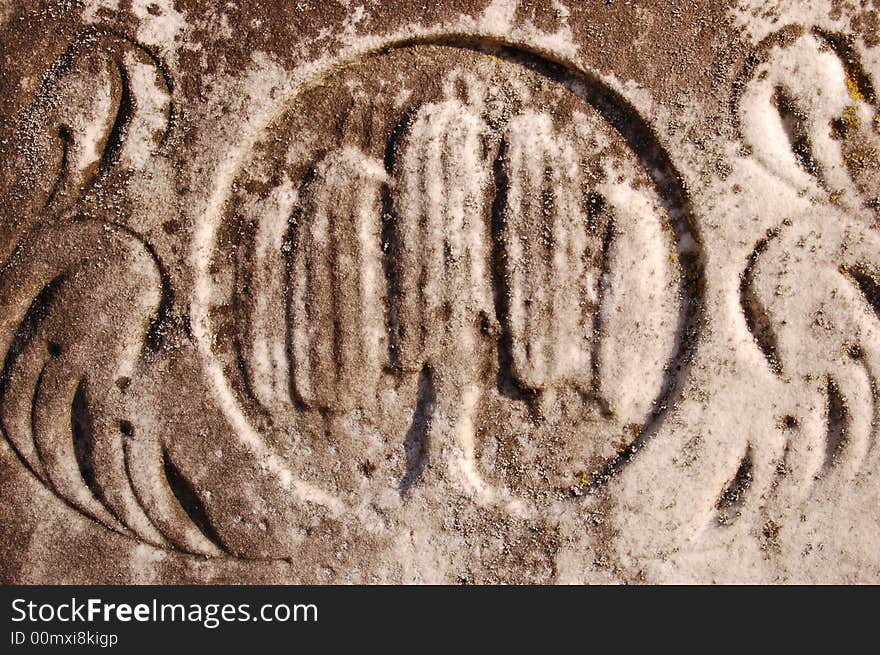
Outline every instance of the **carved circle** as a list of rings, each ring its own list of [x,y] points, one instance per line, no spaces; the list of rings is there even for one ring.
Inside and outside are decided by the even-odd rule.
[[[523,47],[458,37],[397,41],[328,67],[299,86],[251,145],[243,148],[231,187],[219,192],[203,225],[213,258],[203,269],[204,309],[196,334],[209,358],[209,372],[233,425],[259,440],[301,480],[338,498],[393,481],[403,496],[438,464],[454,460],[463,481],[478,493],[536,496],[600,483],[629,459],[653,431],[677,392],[680,372],[694,347],[701,303],[699,246],[680,176],[649,126],[631,104],[594,74]]]

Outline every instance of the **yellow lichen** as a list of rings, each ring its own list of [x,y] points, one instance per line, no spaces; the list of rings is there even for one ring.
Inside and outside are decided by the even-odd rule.
[[[831,126],[833,136],[838,139],[845,139],[861,128],[861,120],[858,114],[858,108],[854,105],[850,105],[845,108],[841,117],[833,121]]]
[[[854,172],[859,172],[867,168],[876,166],[878,163],[878,153],[876,148],[860,145],[853,147],[853,149],[844,153],[843,157],[845,163],[850,170]]]
[[[851,75],[847,74],[846,77],[846,83],[850,96],[854,101],[859,102],[867,102],[859,87],[858,83]]]

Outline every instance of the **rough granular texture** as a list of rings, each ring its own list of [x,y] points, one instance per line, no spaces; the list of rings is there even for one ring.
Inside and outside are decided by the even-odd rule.
[[[880,51],[877,2],[582,2],[509,0],[213,3],[188,0],[8,2],[0,10],[0,455],[0,581],[8,583],[295,583],[880,582],[880,449],[877,375],[880,371]]]

